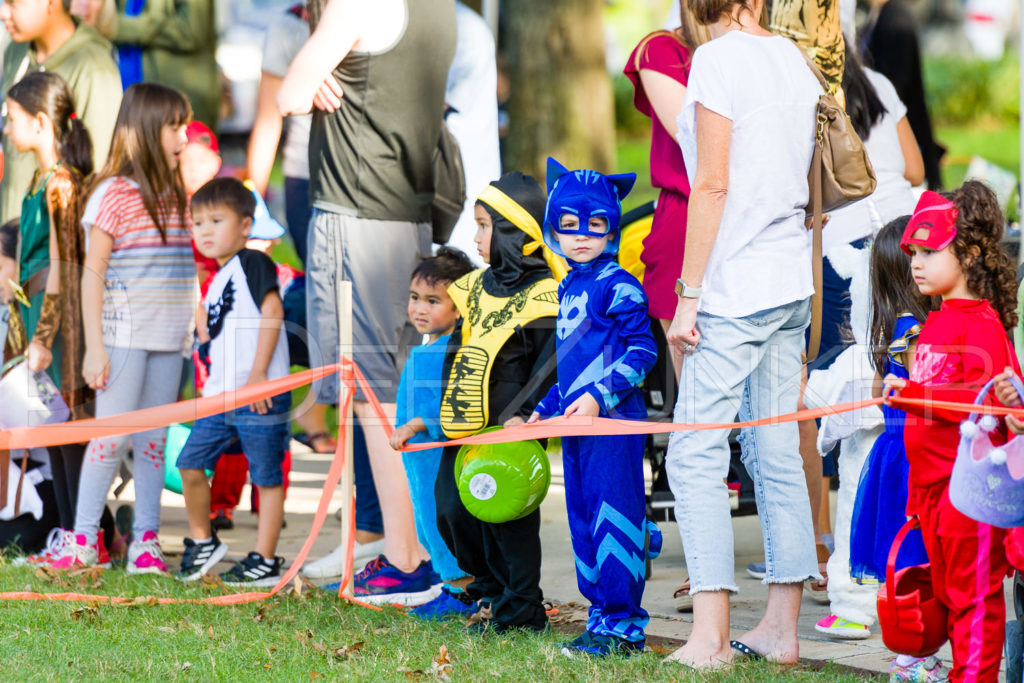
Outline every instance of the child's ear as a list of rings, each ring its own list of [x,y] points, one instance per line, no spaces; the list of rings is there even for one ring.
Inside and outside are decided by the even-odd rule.
[[[562,176],[570,172],[556,160],[552,157],[549,157],[547,161],[546,176],[546,183],[549,194],[550,193],[556,181]]]
[[[626,174],[610,175],[606,176],[616,189],[618,197],[620,201],[626,197],[634,186],[636,179],[636,173],[624,173]]]

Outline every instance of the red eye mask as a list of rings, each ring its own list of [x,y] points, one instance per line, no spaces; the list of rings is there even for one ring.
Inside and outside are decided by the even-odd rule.
[[[957,237],[956,222],[958,211],[953,202],[932,191],[925,191],[920,198],[903,234],[900,246],[910,256],[909,244],[917,244],[938,251],[948,246]],[[925,237],[913,237],[920,231],[924,232]]]

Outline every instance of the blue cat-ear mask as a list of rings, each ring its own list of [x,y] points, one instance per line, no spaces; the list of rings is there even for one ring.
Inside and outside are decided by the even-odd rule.
[[[616,253],[618,249],[621,212],[621,200],[631,191],[636,179],[635,173],[604,175],[590,169],[568,170],[553,158],[549,158],[547,164],[547,176],[548,198],[545,212],[544,238],[549,247],[558,254],[564,256],[554,236],[555,231],[562,234],[579,234],[591,237],[611,236],[606,252]],[[607,232],[591,232],[589,223],[592,216],[604,219],[608,226]],[[575,215],[578,219],[577,227],[570,230],[561,229],[561,217],[567,214]]]

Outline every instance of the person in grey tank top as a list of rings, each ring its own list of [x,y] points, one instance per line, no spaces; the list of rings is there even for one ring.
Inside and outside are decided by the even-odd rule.
[[[277,93],[277,103],[282,116],[313,112],[309,149],[312,211],[307,248],[307,300],[311,367],[335,361],[338,351],[338,304],[335,291],[338,277],[353,284],[353,357],[391,417],[395,414],[395,399],[401,367],[409,348],[420,341],[405,314],[409,276],[421,258],[431,255],[429,208],[434,196],[432,158],[438,143],[443,115],[445,85],[456,42],[454,3],[449,0],[378,0],[372,4],[355,0],[327,0],[318,25],[293,61]],[[356,394],[355,412],[363,427],[384,521],[385,552],[356,578],[355,592],[362,599],[379,603],[423,604],[437,593],[417,539],[414,519],[400,454],[390,448],[385,433],[362,394]],[[319,403],[336,403],[339,395],[336,376],[313,386]],[[336,552],[306,570],[319,576],[341,572],[342,553]],[[356,534],[357,548],[377,539]]]

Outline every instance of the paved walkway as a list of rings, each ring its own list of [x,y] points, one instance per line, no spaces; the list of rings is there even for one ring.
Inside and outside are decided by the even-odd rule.
[[[560,462],[557,457],[552,460],[553,482],[542,508],[542,539],[545,552],[542,571],[542,584],[546,597],[562,602],[586,603],[578,591],[565,511]],[[675,523],[661,524],[665,540],[663,552],[653,564],[653,575],[647,584],[643,604],[652,616],[648,634],[685,641],[692,627],[692,616],[675,612],[672,593],[685,578],[685,565],[679,536]],[[884,648],[876,625],[871,638],[859,641],[837,641],[826,638],[814,630],[814,624],[828,613],[828,607],[817,603],[805,595],[799,625],[800,657],[811,660],[830,661],[870,672],[887,673],[892,654]],[[324,476],[332,456],[318,455],[293,442],[293,469],[286,507],[287,527],[282,533],[278,552],[289,561],[295,557],[307,537],[320,496]],[[767,588],[745,574],[747,563],[763,559],[760,528],[756,516],[734,518],[736,557],[736,580],[741,590],[731,601],[733,637],[739,636],[757,623],[767,597]],[[182,497],[165,490],[162,538],[166,551],[180,554],[187,527]],[[230,548],[227,560],[239,559],[251,549],[256,529],[256,517],[248,513],[247,498],[235,516],[235,529],[220,534]],[[311,558],[317,558],[331,551],[339,543],[341,523],[332,515],[342,502],[335,491],[328,519],[315,545]],[[947,644],[938,654],[947,662],[951,659]],[[122,495],[121,500],[131,500],[133,493],[130,485]],[[1008,590],[1008,614],[1013,614]]]

